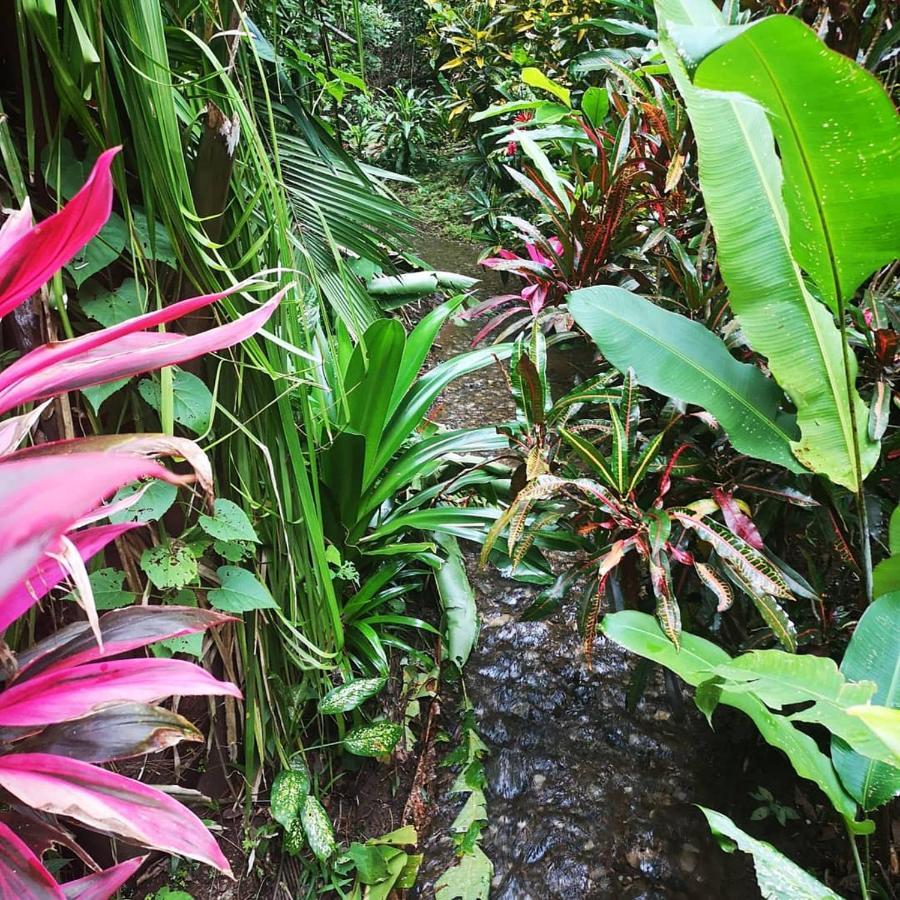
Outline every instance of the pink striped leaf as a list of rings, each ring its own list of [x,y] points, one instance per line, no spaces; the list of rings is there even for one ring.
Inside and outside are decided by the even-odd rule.
[[[63,756],[93,763],[102,763],[165,750],[182,741],[203,741],[203,735],[185,718],[165,708],[136,703],[121,703],[76,720],[52,725],[15,742],[16,752],[40,752]]]
[[[196,608],[164,605],[128,607],[111,611],[100,617],[100,630],[103,640],[103,650],[98,646],[86,622],[77,622],[63,628],[18,655],[19,669],[15,679],[32,678],[44,672],[78,665],[108,656],[119,655],[148,645],[158,641],[200,632],[236,619],[214,611]]]
[[[0,632],[6,628],[64,580],[67,574],[58,561],[46,556],[37,563],[20,584],[9,593],[0,607]],[[122,534],[136,527],[141,527],[143,523],[126,523],[114,525],[103,525],[67,535],[85,562]]]
[[[66,341],[50,343],[37,348],[7,367],[0,375],[0,414],[24,403],[47,398],[64,392],[114,381],[163,367],[174,365],[204,354],[233,346],[255,333],[268,321],[287,288],[253,311],[231,322],[193,335],[144,330],[177,319],[239,289],[238,285],[231,290],[186,300],[108,328]]]
[[[125,840],[204,862],[231,876],[231,870],[228,862],[203,824],[193,813],[163,792],[136,781],[87,763],[50,754],[24,753],[0,756],[0,786],[22,802],[44,812],[72,818],[91,828],[118,836]]]
[[[62,894],[68,900],[107,900],[132,877],[146,860],[148,856],[138,856],[107,869],[61,885]]]
[[[65,896],[48,871],[23,841],[7,826],[0,821],[0,900],[64,900]]]
[[[59,537],[79,518],[95,508],[116,489],[143,477],[157,477],[176,484],[186,483],[190,478],[175,475],[158,464],[136,455],[87,453],[72,457],[51,457],[18,461],[0,460],[0,610],[4,609],[8,598],[40,560],[47,549],[57,546]]]
[[[88,714],[105,704],[126,702],[153,703],[171,695],[225,695],[241,697],[237,686],[216,679],[200,666],[178,659],[126,659],[85,664],[15,682],[0,694],[0,725],[12,727],[42,725],[75,719]]]
[[[23,209],[9,226],[5,226],[0,243],[0,317],[5,315],[34,293],[79,252],[101,229],[107,220],[111,211],[113,191],[110,169],[113,159],[121,148],[112,148],[99,156],[89,177],[77,194],[57,213],[31,228],[25,229],[25,215],[30,219],[30,209]]]

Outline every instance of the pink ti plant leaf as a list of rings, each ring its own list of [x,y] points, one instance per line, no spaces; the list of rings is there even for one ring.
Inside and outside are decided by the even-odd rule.
[[[66,578],[67,573],[57,561],[50,557],[43,557],[28,574],[5,598],[0,607],[0,631],[4,630],[16,619],[23,614]],[[136,527],[142,527],[142,523],[123,523],[119,524],[99,526],[70,534],[70,539],[85,562],[89,560],[111,542],[124,533]],[[0,693],[0,700],[5,696]]]
[[[165,793],[136,781],[87,763],[50,754],[36,753],[0,755],[0,786],[23,803],[47,813],[72,818],[91,828],[118,835],[126,840],[206,863],[231,876],[230,865],[203,824],[195,815]]]
[[[86,621],[76,622],[56,632],[18,655],[19,669],[13,681],[34,677],[43,672],[60,670],[110,656],[120,655],[162,640],[185,636],[235,621],[232,617],[211,610],[166,605],[162,606],[130,607],[111,611],[101,616],[99,622],[103,643],[102,650],[95,640]]]
[[[731,492],[727,492],[717,487],[713,492],[713,497],[723,514],[725,521],[729,528],[734,534],[743,539],[755,549],[764,550],[764,542],[755,524],[749,516],[743,512]]]
[[[112,148],[99,156],[90,175],[82,188],[59,212],[33,227],[25,228],[26,221],[30,226],[31,211],[28,205],[7,220],[0,238],[0,317],[4,316],[34,293],[78,253],[85,244],[97,235],[107,220],[111,211],[113,190],[110,169],[113,160],[120,148]]]
[[[191,477],[178,476],[156,463],[136,455],[87,453],[72,457],[49,457],[30,460],[0,462],[0,612],[5,607],[9,597],[48,550],[55,547],[59,539],[74,521],[95,508],[117,489],[142,477],[156,477],[178,485],[189,482]]]
[[[54,754],[93,763],[103,763],[164,750],[183,741],[203,742],[203,735],[187,719],[165,708],[137,703],[118,703],[73,721],[63,722],[41,728],[27,728],[11,730],[17,752],[37,752]],[[27,843],[34,848],[34,841],[28,839]]]
[[[50,672],[15,683],[0,694],[0,725],[10,727],[45,725],[75,719],[93,712],[105,704],[131,702],[152,703],[172,695],[226,695],[240,698],[241,692],[232,684],[217,680],[204,669],[191,663],[175,659],[136,659],[91,663]]]
[[[6,900],[65,900],[65,895],[38,858],[18,836],[4,823],[0,822],[0,898]]]
[[[105,329],[65,341],[47,344],[30,352],[0,373],[0,414],[24,403],[43,399],[68,391],[106,383],[163,367],[174,365],[207,353],[233,346],[255,333],[268,321],[287,288],[252,312],[224,325],[193,335],[144,330],[179,318],[212,303],[237,289],[189,299]]]
[[[134,875],[147,858],[146,856],[138,856],[102,871],[93,873],[82,878],[65,883],[61,887],[62,893],[66,900],[107,900]]]

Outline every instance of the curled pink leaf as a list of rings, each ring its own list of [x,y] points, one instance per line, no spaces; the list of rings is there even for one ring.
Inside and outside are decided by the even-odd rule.
[[[51,457],[18,461],[0,460],[0,611],[4,608],[10,595],[40,560],[48,547],[55,546],[60,536],[76,521],[120,487],[143,477],[157,477],[175,484],[185,483],[190,478],[176,475],[156,463],[135,455],[86,453],[73,457]]]
[[[755,549],[760,550],[764,549],[764,542],[755,524],[749,516],[743,512],[731,492],[727,492],[718,488],[713,491],[713,496],[722,513],[726,523],[732,532],[743,539]]]

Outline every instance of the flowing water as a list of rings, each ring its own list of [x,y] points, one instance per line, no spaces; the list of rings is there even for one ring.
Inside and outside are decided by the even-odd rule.
[[[586,669],[572,609],[545,622],[518,621],[537,589],[476,569],[477,548],[469,547],[469,569],[483,623],[480,639],[466,669],[466,689],[475,709],[478,731],[491,752],[486,767],[489,822],[482,846],[494,864],[493,900],[543,900],[549,898],[746,898],[759,896],[744,858],[719,851],[693,802],[728,812],[742,788],[726,742],[712,733],[689,702],[674,705],[658,672],[651,678],[639,707],[631,713],[626,706],[626,693],[635,663],[626,653],[600,637],[595,648],[593,672]],[[454,384],[442,397],[434,417],[456,428],[504,421],[513,411],[501,371],[489,368]],[[460,805],[459,796],[443,796],[427,850],[420,897],[433,896],[433,882],[452,860],[446,828]],[[416,250],[434,268],[484,276],[475,264],[476,247],[425,235]],[[551,357],[551,381],[570,382],[574,371],[590,371],[590,354],[556,350]],[[434,347],[437,360],[467,350],[474,328],[447,324]],[[498,292],[497,282],[486,284],[487,291]]]

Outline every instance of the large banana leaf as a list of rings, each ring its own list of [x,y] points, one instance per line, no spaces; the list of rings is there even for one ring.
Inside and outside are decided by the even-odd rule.
[[[682,632],[680,651],[668,639],[653,616],[635,611],[627,610],[606,616],[601,623],[601,629],[608,637],[630,651],[667,667],[689,684],[696,687],[707,680],[715,667],[728,662],[730,658],[724,650],[700,637]],[[787,754],[797,774],[816,783],[851,827],[858,828],[861,823],[854,824],[856,804],[842,788],[829,758],[820,751],[814,739],[798,729],[786,717],[773,713],[756,695],[723,690],[719,701],[742,711],[752,719],[765,741]]]
[[[791,454],[791,442],[798,434],[794,418],[780,409],[784,394],[777,384],[752,365],[741,363],[733,358],[720,338],[700,324],[663,309],[621,288],[608,286],[598,286],[575,291],[569,296],[568,306],[578,325],[590,335],[610,363],[624,373],[633,368],[640,383],[667,396],[702,407],[713,414],[725,430],[737,451],[799,471],[803,471]]]
[[[691,81],[675,41],[690,42],[692,52],[709,37],[721,42],[723,18],[710,0],[657,0],[662,52],[686,104],[698,143],[700,180],[706,206],[716,234],[722,274],[730,290],[730,303],[751,346],[766,357],[772,373],[796,405],[801,438],[792,445],[795,456],[807,467],[855,491],[878,458],[878,446],[867,437],[867,410],[855,389],[856,360],[847,350],[830,310],[812,295],[792,254],[787,213],[782,196],[782,172],[767,114],[756,102],[739,94],[714,92],[696,87]]]
[[[857,680],[871,679],[878,685],[872,699],[873,703],[896,708],[900,707],[900,650],[896,637],[900,620],[900,593],[894,592],[878,598],[866,611],[857,625],[841,664],[841,671],[847,679]],[[832,740],[832,757],[842,782],[848,791],[868,811],[876,808],[900,793],[900,770],[886,763],[865,757],[852,750],[839,738]]]
[[[693,82],[700,87],[743,92],[765,106],[777,142],[784,175],[783,195],[787,212],[793,255],[802,268],[811,275],[835,313],[841,299],[849,300],[864,279],[900,254],[900,118],[877,78],[845,56],[829,49],[798,18],[772,15],[748,29],[708,56],[698,68]]]

